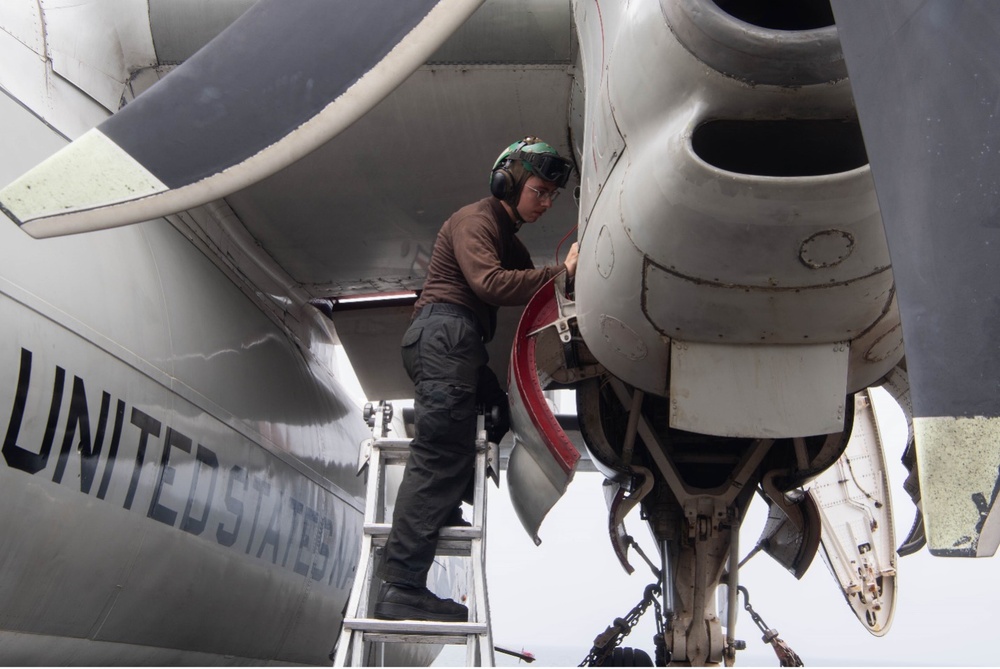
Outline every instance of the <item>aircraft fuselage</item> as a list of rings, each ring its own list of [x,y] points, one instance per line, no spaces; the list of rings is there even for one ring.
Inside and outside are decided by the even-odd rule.
[[[335,639],[359,556],[364,480],[355,475],[359,444],[369,435],[358,408],[339,385],[323,357],[333,343],[318,311],[287,299],[304,340],[281,328],[254,299],[172,226],[161,220],[125,229],[44,242],[33,241],[5,220],[0,229],[0,489],[5,503],[0,508],[0,587],[5,603],[0,629],[0,657],[13,664],[120,663],[216,663],[236,659],[324,663]],[[3,117],[20,133],[17,153],[5,153],[0,175],[7,180],[63,140],[23,109],[3,97]]]

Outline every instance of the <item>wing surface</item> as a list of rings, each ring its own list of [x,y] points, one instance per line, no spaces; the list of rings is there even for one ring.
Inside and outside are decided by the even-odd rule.
[[[1000,341],[1000,310],[998,304],[1000,229],[1000,95],[1000,4],[989,2],[950,2],[946,0],[872,2],[837,0],[832,2],[886,232],[898,294],[911,389],[922,504],[930,551],[935,555],[992,556],[1000,542],[1000,514],[993,512],[1000,483]]]
[[[314,150],[364,114],[416,70],[481,4],[480,0],[414,0],[404,3],[382,0],[347,2],[261,0],[204,48],[159,83],[98,126],[0,192],[0,207],[34,237],[45,237],[130,224],[194,207],[224,196],[268,176]]]

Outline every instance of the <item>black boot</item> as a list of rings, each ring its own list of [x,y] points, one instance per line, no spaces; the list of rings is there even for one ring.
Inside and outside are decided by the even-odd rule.
[[[452,600],[439,598],[425,587],[412,588],[384,582],[380,590],[374,612],[375,618],[393,620],[416,620],[450,622],[464,622],[468,620],[468,611],[467,607]]]
[[[462,507],[458,506],[451,512],[445,522],[445,526],[462,527],[471,527],[472,524],[463,517]]]

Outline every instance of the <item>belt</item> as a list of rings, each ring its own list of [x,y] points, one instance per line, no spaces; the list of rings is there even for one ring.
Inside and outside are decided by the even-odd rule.
[[[448,303],[434,303],[423,306],[413,321],[429,317],[432,314],[444,314],[458,316],[465,319],[471,323],[482,336],[482,328],[479,320],[475,313],[469,308],[464,306]]]

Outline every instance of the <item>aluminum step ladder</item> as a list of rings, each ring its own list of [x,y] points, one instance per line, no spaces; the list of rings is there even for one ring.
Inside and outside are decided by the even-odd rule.
[[[467,606],[469,610],[469,622],[396,621],[371,617],[381,581],[375,574],[381,550],[386,544],[392,520],[386,517],[386,470],[388,466],[405,464],[408,457],[410,439],[387,439],[387,421],[391,419],[391,410],[378,410],[373,424],[366,407],[366,416],[376,436],[363,444],[359,473],[368,467],[364,529],[358,574],[350,595],[341,632],[333,653],[334,666],[382,666],[385,643],[410,643],[466,645],[466,666],[495,666],[495,660],[485,575],[486,480],[489,475],[496,482],[499,470],[498,447],[488,441],[483,415],[478,418],[472,522],[472,527],[444,527],[440,532],[436,556],[441,557],[459,556],[469,560]]]

